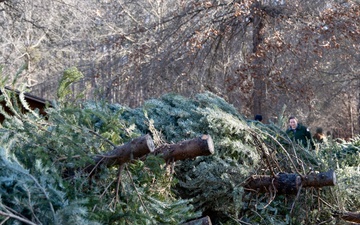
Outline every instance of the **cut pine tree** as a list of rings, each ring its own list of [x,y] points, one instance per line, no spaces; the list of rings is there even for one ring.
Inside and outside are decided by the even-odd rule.
[[[85,167],[84,171],[88,173],[93,174],[100,165],[104,165],[108,167],[116,165],[120,166],[125,163],[132,161],[130,160],[140,159],[148,154],[158,155],[164,158],[166,162],[169,162],[181,160],[194,158],[198,156],[205,156],[210,155],[214,153],[214,145],[212,139],[210,135],[203,135],[200,137],[183,141],[175,144],[166,144],[159,147],[155,149],[153,141],[150,135],[145,135],[119,146],[115,147],[114,149],[101,155],[97,155],[94,159],[94,163],[91,164]]]
[[[300,186],[305,188],[309,187],[318,188],[326,186],[336,186],[336,176],[334,170],[328,170],[330,171],[317,173],[314,172],[307,175],[303,176],[297,174],[285,173],[280,173],[275,176],[265,175],[255,175],[250,177],[248,181],[244,186],[248,190],[257,192],[261,193],[270,192],[275,192],[279,194],[296,194],[299,190]]]

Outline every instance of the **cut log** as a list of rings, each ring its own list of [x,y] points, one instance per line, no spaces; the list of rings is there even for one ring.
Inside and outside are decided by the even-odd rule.
[[[340,218],[349,222],[354,222],[352,223],[360,224],[360,212],[343,212],[340,216]]]
[[[212,139],[210,135],[202,135],[201,137],[188,140],[175,144],[163,145],[155,149],[153,141],[150,135],[144,135],[129,142],[117,147],[110,151],[105,153],[102,155],[98,155],[94,158],[94,162],[92,164],[85,167],[84,171],[91,174],[95,173],[95,168],[97,168],[101,165],[109,167],[115,165],[121,165],[125,163],[129,162],[134,159],[139,159],[150,153],[160,156],[164,158],[166,162],[182,160],[192,158],[199,156],[203,156],[210,155],[214,153],[214,145]]]
[[[253,191],[261,193],[268,192],[275,192],[279,194],[296,194],[299,190],[300,186],[305,187],[311,187],[318,188],[326,186],[332,186],[336,185],[336,178],[334,170],[329,170],[331,171],[320,173],[311,173],[305,176],[301,176],[297,174],[280,173],[275,176],[265,175],[256,175],[252,176],[244,186],[244,187]]]
[[[190,221],[182,224],[183,225],[212,225],[211,221],[209,216],[205,216],[207,217],[204,217]]]
[[[301,178],[298,174],[293,174],[279,173],[275,177],[268,175],[255,175],[251,177],[249,181],[245,187],[246,188],[253,190],[260,193],[271,192],[276,192],[279,194],[295,194],[297,193],[301,183]]]
[[[194,158],[198,156],[205,156],[210,155],[214,153],[214,145],[212,139],[210,135],[203,135],[200,137],[188,140],[175,144],[169,144],[161,146],[155,149],[154,154],[156,155],[160,155],[164,158],[166,162],[172,161],[176,161],[181,160]]]
[[[303,187],[316,187],[331,186],[335,186],[336,184],[336,178],[335,171],[331,170],[327,171],[329,172],[317,173],[310,173],[310,174],[303,177],[302,179],[302,183]]]
[[[155,147],[151,136],[147,134],[138,138],[132,140],[132,141],[128,142],[123,145],[115,147],[114,149],[102,155],[97,155],[94,159],[94,163],[93,163],[85,168],[85,172],[92,173],[94,169],[100,165],[104,165],[108,167],[115,165],[121,165],[134,159],[137,159],[149,153],[154,152]]]

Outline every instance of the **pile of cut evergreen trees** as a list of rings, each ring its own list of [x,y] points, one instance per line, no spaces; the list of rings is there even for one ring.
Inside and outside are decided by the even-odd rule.
[[[328,140],[314,151],[302,147],[290,141],[284,132],[284,120],[280,114],[278,124],[265,124],[244,118],[234,107],[218,96],[211,93],[202,93],[190,99],[172,93],[146,102],[140,107],[133,109],[121,105],[102,102],[82,102],[74,105],[64,101],[53,102],[46,110],[46,116],[40,115],[37,109],[32,110],[20,94],[20,99],[1,85],[1,100],[12,112],[6,112],[3,106],[0,111],[6,118],[0,128],[0,221],[5,224],[193,224],[205,217],[213,224],[345,224],[359,217],[360,199],[360,150],[360,137],[349,142]],[[153,149],[163,148],[204,136],[211,137],[214,151],[210,154],[186,157],[180,160],[165,159],[162,154],[144,154],[136,157],[130,143],[144,136],[151,137],[146,140],[153,143]],[[329,185],[313,186],[300,182],[311,177],[315,179],[330,174],[332,180]],[[283,174],[289,174],[284,182],[294,185],[295,189],[278,191],[277,180]],[[250,185],[251,181],[265,176],[271,182],[255,188]],[[123,156],[128,149],[130,153],[127,160],[115,158]],[[109,159],[114,160],[112,164],[101,163]]]

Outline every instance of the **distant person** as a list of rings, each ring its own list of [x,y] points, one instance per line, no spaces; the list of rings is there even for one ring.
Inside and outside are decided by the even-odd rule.
[[[298,122],[297,118],[293,116],[290,116],[288,122],[289,120],[289,127],[286,131],[286,133],[290,138],[303,146],[307,148],[308,146],[308,142],[310,143],[310,147],[313,151],[315,148],[315,146],[309,129]]]
[[[260,121],[261,122],[263,118],[262,119],[262,115],[257,114],[256,116],[255,114],[254,120],[256,121]]]
[[[319,126],[316,130],[316,132],[313,137],[313,140],[318,143],[322,143],[326,142],[326,137],[324,133],[323,134],[323,129],[320,127]]]

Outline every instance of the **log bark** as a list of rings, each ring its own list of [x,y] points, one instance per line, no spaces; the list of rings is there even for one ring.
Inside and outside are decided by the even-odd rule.
[[[150,153],[157,155],[159,155],[164,158],[166,162],[182,160],[192,158],[199,156],[203,156],[210,155],[214,153],[214,145],[212,139],[210,135],[203,135],[200,137],[188,140],[175,144],[164,145],[159,147],[155,149],[153,141],[150,135],[144,135],[129,142],[117,147],[110,151],[105,153],[102,155],[98,155],[94,158],[94,162],[84,168],[84,172],[92,174],[96,172],[96,167],[97,169],[101,165],[109,167],[115,165],[122,165],[134,159],[140,159],[146,155]]]
[[[313,187],[317,188],[325,186],[335,186],[336,184],[336,178],[335,171],[331,170],[329,170],[329,171],[321,173],[310,173],[310,174],[303,177],[302,180],[302,186],[305,187]]]
[[[182,224],[183,225],[212,225],[211,221],[209,216],[205,216],[207,217],[204,217],[190,221]]]
[[[340,218],[349,222],[354,222],[352,223],[360,224],[360,212],[343,212],[340,216]]]
[[[328,170],[330,171],[319,173],[311,173],[305,176],[301,176],[297,174],[280,173],[275,176],[265,175],[256,175],[252,176],[249,180],[244,186],[246,188],[260,193],[271,192],[275,192],[279,194],[296,194],[299,190],[300,186],[305,187],[311,187],[318,188],[326,186],[332,186],[336,185],[336,178],[334,170]]]
[[[170,144],[161,146],[155,149],[154,154],[156,155],[160,155],[164,158],[166,162],[172,161],[176,161],[181,160],[194,158],[198,156],[205,156],[210,155],[214,153],[214,146],[213,141],[210,135],[203,135],[200,137],[183,141],[179,143],[175,144]]]
[[[99,165],[104,165],[108,167],[115,165],[121,165],[134,159],[137,159],[149,153],[154,152],[155,147],[151,136],[147,134],[135,139],[120,146],[115,147],[114,149],[101,155],[97,155],[94,159],[94,163],[93,163],[85,168],[85,172],[92,173],[95,168],[99,167]]]

